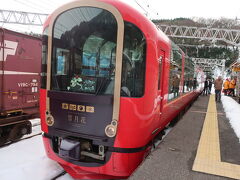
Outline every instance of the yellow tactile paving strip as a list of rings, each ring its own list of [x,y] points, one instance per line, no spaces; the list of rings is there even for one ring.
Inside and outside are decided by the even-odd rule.
[[[211,95],[209,101],[208,108],[205,119],[200,139],[198,147],[197,153],[193,166],[192,170],[200,172],[227,177],[236,179],[240,179],[240,165],[233,164],[224,162],[221,162],[220,150],[219,137],[218,125],[217,114],[215,99],[215,95]]]

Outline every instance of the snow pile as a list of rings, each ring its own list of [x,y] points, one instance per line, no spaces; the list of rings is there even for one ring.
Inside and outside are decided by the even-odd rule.
[[[59,180],[73,180],[73,179],[69,174],[65,174],[65,175],[58,178],[56,179]]]
[[[48,180],[59,174],[63,171],[62,167],[55,162],[51,160],[46,156],[43,144],[41,135],[29,139],[21,141],[17,143],[9,145],[8,147],[0,148],[0,177],[1,180]]]
[[[231,98],[226,96],[222,96],[222,102],[226,116],[229,120],[231,125],[234,130],[235,133],[239,139],[239,143],[240,141],[240,104],[239,104],[234,100]]]
[[[40,118],[36,118],[31,120],[30,119],[32,126],[34,126],[40,125]]]

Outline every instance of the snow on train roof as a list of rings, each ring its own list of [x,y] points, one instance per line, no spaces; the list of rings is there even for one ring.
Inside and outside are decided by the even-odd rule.
[[[29,38],[39,40],[41,41],[41,36],[37,37],[38,36],[34,36],[34,34],[30,35],[32,34],[26,34],[14,31],[4,28],[0,28],[0,31],[4,31],[2,32],[7,33],[14,34],[15,36],[24,37],[22,36]]]

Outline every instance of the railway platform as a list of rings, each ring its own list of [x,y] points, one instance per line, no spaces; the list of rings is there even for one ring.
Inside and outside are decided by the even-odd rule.
[[[191,107],[158,146],[137,169],[132,175],[129,180],[190,180],[215,180],[240,179],[240,145],[239,141],[230,125],[230,124],[223,109],[222,103],[218,102],[216,103],[214,99],[214,95],[208,96],[201,96],[195,101]]]

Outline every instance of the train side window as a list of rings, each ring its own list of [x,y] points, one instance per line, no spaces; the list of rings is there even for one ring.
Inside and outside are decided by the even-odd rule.
[[[142,97],[144,93],[145,72],[146,56],[146,40],[143,34],[140,30],[140,29],[131,23],[125,21],[124,38],[123,56],[122,69],[121,96],[130,97]]]
[[[192,91],[193,91],[194,83],[194,66],[192,62],[189,58],[185,58],[184,71],[184,85],[183,92],[186,93]]]
[[[69,50],[59,48],[58,47],[56,51],[57,55],[56,54],[57,58],[57,68],[56,73],[57,71],[56,75],[66,75],[69,70],[69,66],[68,68],[69,62],[69,54],[70,54]]]
[[[47,64],[48,48],[48,27],[46,27],[43,32],[42,39],[42,58],[41,73],[41,88],[46,89],[46,85],[47,69]]]
[[[180,96],[182,86],[181,88],[181,86],[180,81],[181,83],[182,65],[182,60],[183,58],[182,53],[178,46],[173,43],[172,42],[172,46],[170,60],[170,65],[169,82],[169,88],[168,99],[169,101],[174,99]]]
[[[201,68],[199,67],[195,67],[193,74],[194,73],[193,85],[193,89],[197,89],[202,88],[204,87],[204,83],[203,78],[204,80],[204,74]]]

